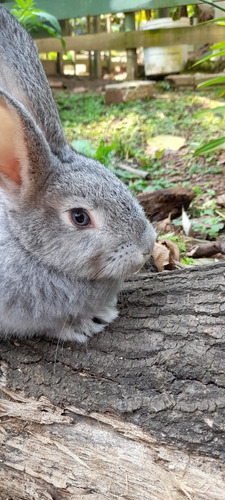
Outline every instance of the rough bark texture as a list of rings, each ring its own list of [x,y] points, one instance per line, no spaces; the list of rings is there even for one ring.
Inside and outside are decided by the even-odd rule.
[[[144,209],[146,214],[152,222],[156,222],[168,218],[168,213],[172,219],[178,217],[182,214],[182,207],[186,210],[196,195],[194,190],[190,188],[184,187],[186,188],[178,187],[158,190],[151,192],[143,194],[138,195],[137,197],[139,201],[142,205]]]
[[[225,327],[225,265],[169,273],[140,275],[128,283],[121,297],[121,313],[119,319],[104,333],[94,338],[87,345],[59,344],[43,339],[1,341],[1,378],[2,398],[0,402],[1,425],[0,430],[1,450],[0,499],[78,499],[82,497],[97,499],[180,499],[225,500]]]

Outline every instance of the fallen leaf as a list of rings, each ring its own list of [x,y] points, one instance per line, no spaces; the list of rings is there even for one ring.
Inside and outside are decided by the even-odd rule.
[[[217,204],[223,207],[225,207],[225,193],[220,195],[216,198],[216,200]]]
[[[158,135],[147,140],[147,143],[149,147],[149,151],[153,152],[154,151],[160,151],[164,150],[177,151],[182,147],[183,147],[186,141],[187,140],[183,137],[170,135]]]
[[[174,227],[171,222],[171,213],[170,213],[167,218],[164,219],[160,221],[154,223],[154,226],[156,231],[158,235],[163,235],[165,234],[174,232]]]
[[[193,236],[192,223],[187,214],[183,206],[182,207],[182,224],[184,232],[186,236]]]
[[[221,153],[218,159],[220,163],[220,164],[224,164],[225,162],[225,154],[223,151],[222,155]]]
[[[180,256],[178,246],[174,242],[165,239],[155,243],[155,245],[153,249],[152,256],[155,264],[159,272],[161,272],[164,270],[170,270],[175,269],[176,265],[175,266],[176,262],[180,260]]]

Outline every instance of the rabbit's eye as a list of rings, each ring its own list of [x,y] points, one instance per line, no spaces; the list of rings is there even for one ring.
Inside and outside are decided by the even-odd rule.
[[[82,227],[90,225],[91,221],[91,220],[88,214],[84,209],[80,208],[75,208],[77,209],[72,209],[70,213],[71,213],[71,218],[73,223],[77,226]]]

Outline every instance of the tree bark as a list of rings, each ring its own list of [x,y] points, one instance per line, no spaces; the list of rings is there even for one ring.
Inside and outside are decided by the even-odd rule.
[[[225,499],[225,265],[220,265],[158,274],[140,274],[127,283],[120,302],[121,313],[117,321],[102,334],[94,338],[86,345],[53,342],[43,338],[5,340],[1,342],[1,389],[0,412],[1,416],[0,435],[0,499],[45,499],[96,499],[163,500],[167,499],[216,500]]]

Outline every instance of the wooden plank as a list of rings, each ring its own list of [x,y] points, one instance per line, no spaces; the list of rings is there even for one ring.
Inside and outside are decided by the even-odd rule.
[[[35,0],[36,7],[46,11],[54,15],[59,19],[63,19],[79,17],[91,15],[91,16],[96,15],[120,12],[138,11],[144,9],[152,9],[170,7],[178,6],[188,4],[197,4],[199,0],[124,0],[121,4],[121,0],[75,0],[63,0],[61,1],[57,0],[53,2],[52,0]],[[8,2],[3,5],[10,9],[14,6],[14,2]]]
[[[127,51],[127,63],[126,67],[127,71],[127,79],[130,80],[135,80],[137,77],[137,56],[136,49],[134,48],[128,48]],[[128,12],[126,13],[125,14],[125,31],[127,32],[135,30],[135,13],[133,12]]]
[[[212,24],[208,25],[204,24],[191,27],[163,29],[140,31],[135,31],[116,33],[105,33],[82,35],[78,35],[67,37],[65,39],[67,50],[73,50],[77,51],[86,50],[115,50],[122,51],[128,49],[142,47],[146,47],[169,46],[183,44],[189,44],[194,45],[208,43],[217,43],[225,40],[225,27]],[[43,52],[58,51],[62,50],[61,44],[59,40],[52,38],[36,40],[39,52]]]
[[[94,76],[97,78],[101,78],[102,74],[101,61],[101,52],[99,51],[95,51],[94,54]],[[93,18],[94,24],[94,33],[96,34],[101,32],[101,25],[100,16],[94,16],[94,20]]]

